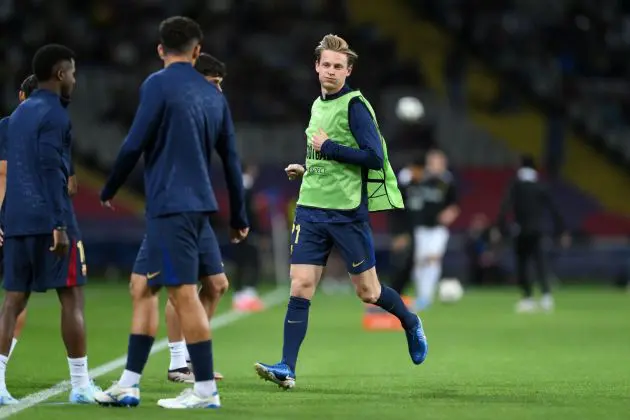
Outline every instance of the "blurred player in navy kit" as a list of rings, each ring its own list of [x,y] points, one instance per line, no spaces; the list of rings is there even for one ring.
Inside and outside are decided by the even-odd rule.
[[[259,250],[261,238],[255,209],[255,198],[253,190],[256,179],[258,175],[258,168],[252,164],[244,165],[243,175],[246,211],[250,225],[250,232],[247,238],[240,243],[233,246],[234,252],[234,256],[235,270],[232,283],[234,292],[233,301],[233,308],[238,311],[243,312],[255,312],[260,311],[264,308],[264,304],[258,295],[256,288],[259,279],[260,271],[260,252]]]
[[[9,121],[9,117],[5,117],[0,120],[0,209],[0,224],[2,227],[2,235],[4,230],[4,224],[2,219],[4,218],[4,201],[6,189],[6,172],[7,164],[6,160],[7,144],[7,133]],[[37,87],[37,80],[33,74],[24,80],[21,85],[18,94],[18,98],[20,103],[27,99],[30,95]],[[26,321],[27,309],[25,308],[18,317],[15,328],[14,336],[9,354],[10,358],[16,345],[24,325]]]
[[[3,229],[0,229],[0,247],[2,246],[4,221],[3,223],[4,213],[4,202],[6,187],[6,172],[7,164],[6,160],[7,144],[7,133],[9,117],[6,117],[0,120],[0,225]],[[22,83],[18,92],[18,99],[20,103],[27,99],[38,86],[37,80],[34,74],[27,77]],[[19,337],[26,321],[27,309],[25,308],[18,317],[9,354],[10,358],[18,342]],[[73,167],[71,164],[70,176],[68,180],[68,192],[71,198],[76,193],[77,189],[76,177],[74,174]],[[61,96],[62,105],[67,106],[71,99]]]
[[[7,174],[3,221],[5,226],[4,259],[5,276],[4,285],[6,292],[0,319],[0,400],[4,405],[16,402],[6,390],[5,371],[17,318],[26,306],[30,293],[56,289],[62,306],[61,326],[64,343],[67,349],[71,380],[70,403],[93,403],[96,390],[88,376],[82,287],[86,280],[84,252],[69,193],[69,179],[71,172],[71,122],[60,98],[70,98],[75,82],[75,70],[74,53],[65,46],[49,44],[39,49],[33,59],[33,68],[39,88],[15,110],[9,119],[6,150]]]
[[[243,203],[241,167],[236,150],[232,122],[225,97],[192,66],[199,57],[203,35],[200,26],[190,18],[172,17],[160,23],[158,52],[165,68],[150,75],[142,84],[138,109],[128,135],[121,148],[109,178],[101,193],[101,202],[107,207],[142,155],[145,161],[146,209],[147,230],[146,239],[147,255],[146,276],[138,276],[131,285],[134,312],[128,350],[127,363],[119,381],[107,390],[96,395],[98,404],[117,406],[137,406],[140,402],[139,382],[154,342],[159,317],[157,293],[162,286],[167,288],[170,301],[177,314],[191,360],[195,378],[194,388],[185,390],[179,397],[158,400],[160,407],[175,409],[202,408],[218,408],[221,404],[213,372],[212,347],[207,313],[198,295],[199,266],[202,261],[212,263],[210,275],[222,273],[220,250],[209,223],[209,215],[218,209],[210,178],[210,166],[213,148],[223,157],[228,189],[237,193],[230,194],[231,230],[232,241],[237,242],[247,237],[248,225]]]

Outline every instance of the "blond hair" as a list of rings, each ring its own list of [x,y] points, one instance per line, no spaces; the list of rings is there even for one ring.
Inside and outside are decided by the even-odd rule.
[[[318,63],[321,57],[321,53],[325,50],[341,53],[346,55],[348,60],[348,65],[349,67],[354,65],[358,58],[358,54],[349,48],[348,43],[342,38],[336,35],[330,34],[324,36],[315,49],[315,58]]]

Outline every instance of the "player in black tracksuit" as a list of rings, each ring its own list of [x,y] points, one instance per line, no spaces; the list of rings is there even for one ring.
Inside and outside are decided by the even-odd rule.
[[[406,180],[398,179],[405,204],[405,214],[397,217],[405,217],[406,228],[412,243],[412,254],[399,259],[400,277],[394,279],[394,286],[399,289],[404,288],[403,277],[407,275],[407,269],[411,263],[412,276],[416,284],[416,296],[415,309],[424,310],[432,303],[436,287],[441,275],[442,261],[449,237],[448,227],[459,216],[459,208],[457,204],[456,190],[452,174],[447,169],[447,159],[442,151],[432,150],[427,153],[424,169],[418,161],[410,166],[409,173],[413,175]],[[393,243],[395,249],[403,243],[399,239],[403,236],[397,236]]]
[[[544,237],[544,225],[546,212],[550,210],[554,223],[555,233],[560,234],[565,231],[564,222],[552,198],[547,186],[538,179],[538,173],[535,167],[534,160],[531,156],[524,156],[516,175],[510,184],[503,198],[497,224],[504,233],[508,231],[506,219],[509,212],[513,212],[516,229],[516,234],[514,240],[518,282],[523,294],[523,299],[517,304],[517,312],[530,312],[536,310],[537,306],[533,298],[532,281],[527,272],[529,261],[534,262],[536,270],[536,277],[543,295],[539,305],[544,309],[550,311],[553,307],[553,302],[542,242]],[[562,234],[565,245],[568,240],[568,234]]]

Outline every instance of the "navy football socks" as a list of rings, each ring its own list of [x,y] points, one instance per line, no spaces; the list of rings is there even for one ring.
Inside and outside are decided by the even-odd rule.
[[[208,381],[214,379],[213,367],[212,346],[211,340],[186,345],[189,353],[196,382]]]
[[[300,347],[305,337],[308,324],[308,317],[310,304],[310,300],[303,298],[291,296],[289,300],[287,312],[285,317],[284,330],[284,341],[282,362],[286,363],[294,373]]]
[[[418,317],[407,308],[399,294],[388,286],[382,285],[381,295],[375,304],[398,318],[401,322],[404,329],[407,330],[415,326],[418,321]]]
[[[141,374],[147,362],[154,341],[154,337],[146,335],[134,334],[130,334],[128,344],[128,352],[126,370],[139,374]]]

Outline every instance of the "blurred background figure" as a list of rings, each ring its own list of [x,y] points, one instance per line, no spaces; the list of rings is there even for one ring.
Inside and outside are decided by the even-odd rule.
[[[413,277],[415,282],[417,299],[415,304],[416,310],[423,310],[429,307],[433,302],[437,285],[441,277],[443,260],[450,234],[449,228],[460,214],[460,209],[457,203],[457,197],[454,176],[447,168],[447,158],[442,150],[432,149],[427,152],[424,169],[421,179],[417,183],[409,184],[405,191],[406,196],[414,231],[414,260]]]
[[[536,282],[540,285],[542,296],[540,300],[540,308],[547,311],[553,310],[554,306],[545,252],[543,248],[545,215],[548,211],[553,216],[553,230],[556,237],[560,237],[563,245],[568,246],[569,237],[565,230],[565,225],[562,217],[548,189],[547,185],[541,182],[533,157],[525,154],[521,159],[521,164],[513,180],[505,192],[497,222],[500,230],[510,238],[514,231],[514,249],[516,260],[518,283],[522,292],[522,298],[518,303],[516,308],[517,312],[533,312],[539,307],[533,298],[532,281],[528,271],[530,263],[534,265]],[[507,221],[508,213],[514,213],[514,224],[509,228]]]
[[[390,262],[392,267],[391,282],[391,288],[403,296],[405,290],[411,282],[413,274],[415,245],[413,218],[413,212],[418,211],[416,203],[408,199],[408,189],[420,184],[422,178],[424,163],[424,157],[415,160],[407,164],[398,174],[398,182],[405,204],[405,208],[400,211],[391,211],[389,219],[392,236]]]
[[[508,280],[506,271],[501,265],[500,234],[492,228],[489,218],[484,213],[478,213],[473,216],[467,233],[466,242],[468,261],[467,285],[475,287],[494,285],[503,285]]]
[[[258,174],[258,166],[246,163],[243,167],[243,182],[244,186],[247,217],[250,222],[250,233],[245,240],[237,244],[232,244],[234,260],[234,273],[231,277],[231,285],[234,292],[233,297],[233,308],[242,312],[255,312],[260,311],[265,307],[256,290],[261,274],[260,247],[263,240],[260,234],[260,225],[258,221],[258,214],[255,196],[253,190]]]

